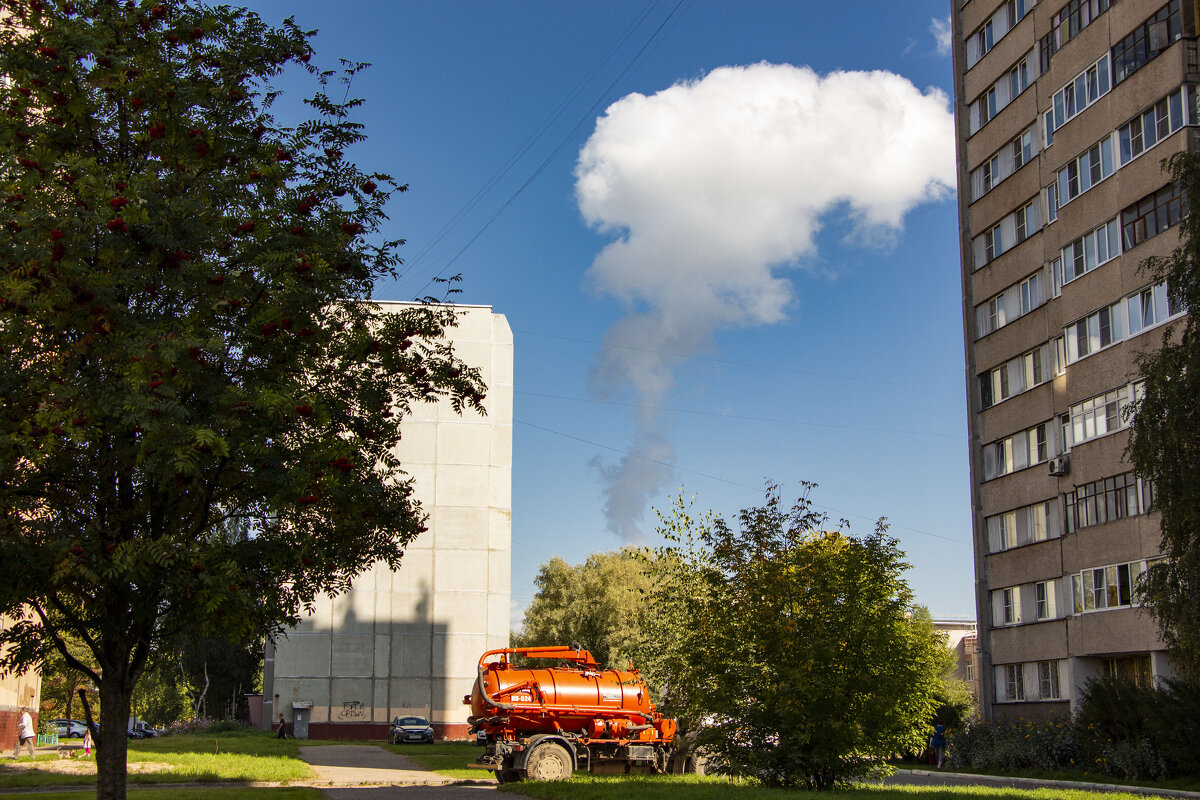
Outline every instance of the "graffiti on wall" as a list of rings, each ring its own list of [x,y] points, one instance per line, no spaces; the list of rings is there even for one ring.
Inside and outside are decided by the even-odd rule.
[[[358,701],[348,701],[343,704],[341,711],[338,712],[337,718],[343,720],[359,720],[366,719],[367,715],[367,709],[365,705]]]

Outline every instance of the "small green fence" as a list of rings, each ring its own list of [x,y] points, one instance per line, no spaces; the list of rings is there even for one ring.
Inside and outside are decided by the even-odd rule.
[[[53,733],[51,734],[38,734],[36,745],[40,747],[44,745],[55,745],[59,744],[59,737],[57,733]]]

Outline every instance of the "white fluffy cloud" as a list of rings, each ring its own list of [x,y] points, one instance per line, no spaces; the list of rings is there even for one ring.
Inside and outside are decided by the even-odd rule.
[[[951,53],[951,22],[948,16],[942,19],[932,18],[930,24],[930,32],[933,36],[935,40],[936,50],[939,56],[949,56]]]
[[[939,90],[920,91],[907,79],[889,72],[837,72],[822,76],[807,67],[765,64],[718,68],[700,79],[679,83],[654,95],[630,94],[609,107],[583,148],[575,170],[577,203],[588,224],[615,237],[597,256],[587,275],[597,290],[621,300],[628,313],[606,334],[606,347],[593,369],[593,387],[603,394],[629,389],[644,405],[658,405],[671,386],[677,361],[709,343],[716,329],[780,322],[792,297],[792,284],[779,273],[815,254],[816,236],[829,213],[843,215],[872,238],[899,234],[905,213],[920,203],[948,196],[955,179],[953,120],[947,97]],[[604,469],[608,508],[624,508],[608,522],[621,538],[636,541],[638,510],[657,486],[643,463],[635,488],[619,464]],[[632,452],[649,458],[666,453],[660,424],[644,412]],[[612,493],[627,493],[635,507],[632,511]],[[667,469],[657,466],[658,484],[669,478]]]

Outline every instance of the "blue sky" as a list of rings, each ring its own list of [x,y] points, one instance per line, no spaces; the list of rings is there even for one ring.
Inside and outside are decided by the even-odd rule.
[[[574,563],[641,537],[655,544],[653,508],[665,508],[677,490],[725,516],[762,501],[765,478],[794,498],[800,481],[815,481],[814,503],[861,533],[886,516],[914,568],[907,574],[918,598],[938,615],[974,615],[960,280],[950,127],[951,62],[934,37],[948,10],[945,0],[830,2],[465,2],[255,0],[247,5],[271,22],[292,13],[304,28],[318,28],[315,64],[333,67],[339,57],[373,63],[353,84],[369,139],[351,154],[362,167],[390,173],[411,187],[391,205],[391,236],[405,237],[406,275],[376,289],[379,299],[406,300],[427,292],[431,276],[462,273],[462,302],[488,305],[507,316],[515,337],[512,594],[517,610],[530,600],[537,566],[554,554]],[[290,74],[278,84],[295,100],[312,88],[306,77]]]

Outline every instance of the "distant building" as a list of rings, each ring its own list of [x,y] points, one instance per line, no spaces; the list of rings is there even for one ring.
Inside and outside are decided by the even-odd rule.
[[[1089,678],[1116,674],[1144,682],[1173,674],[1171,663],[1154,621],[1137,605],[1135,587],[1148,564],[1161,557],[1159,518],[1153,511],[1153,486],[1136,476],[1122,456],[1128,439],[1127,407],[1138,395],[1136,357],[1160,344],[1163,326],[1185,313],[1139,266],[1148,257],[1169,255],[1178,243],[1177,227],[1186,200],[1159,165],[1170,154],[1198,147],[1197,2],[1188,0],[953,0],[952,10],[963,296],[969,407],[970,460],[977,596],[980,699],[984,718],[1043,717],[1070,713]]]
[[[17,740],[21,706],[29,708],[36,725],[41,701],[41,679],[39,670],[32,668],[20,673],[12,674],[0,673],[0,753],[4,752],[3,748],[11,748]],[[13,623],[10,618],[0,615],[0,631],[7,628]]]
[[[507,646],[509,632],[513,368],[513,338],[506,319],[485,306],[459,306],[459,326],[446,332],[463,361],[480,369],[487,387],[486,417],[467,411],[460,416],[446,403],[413,406],[413,415],[402,423],[402,442],[397,450],[404,468],[415,480],[415,495],[429,516],[428,529],[407,549],[400,569],[393,573],[380,563],[357,578],[351,591],[332,600],[321,598],[313,615],[266,650],[261,725],[268,728],[281,714],[302,738],[386,738],[387,724],[396,716],[412,714],[429,717],[440,737],[466,736],[469,708],[461,703],[476,677],[477,661],[485,650]],[[405,304],[381,303],[385,312],[401,309]]]
[[[976,623],[974,619],[953,617],[933,618],[933,623],[936,629],[947,636],[947,646],[956,653],[955,677],[968,683],[974,699],[978,697],[977,651],[976,642]]]

